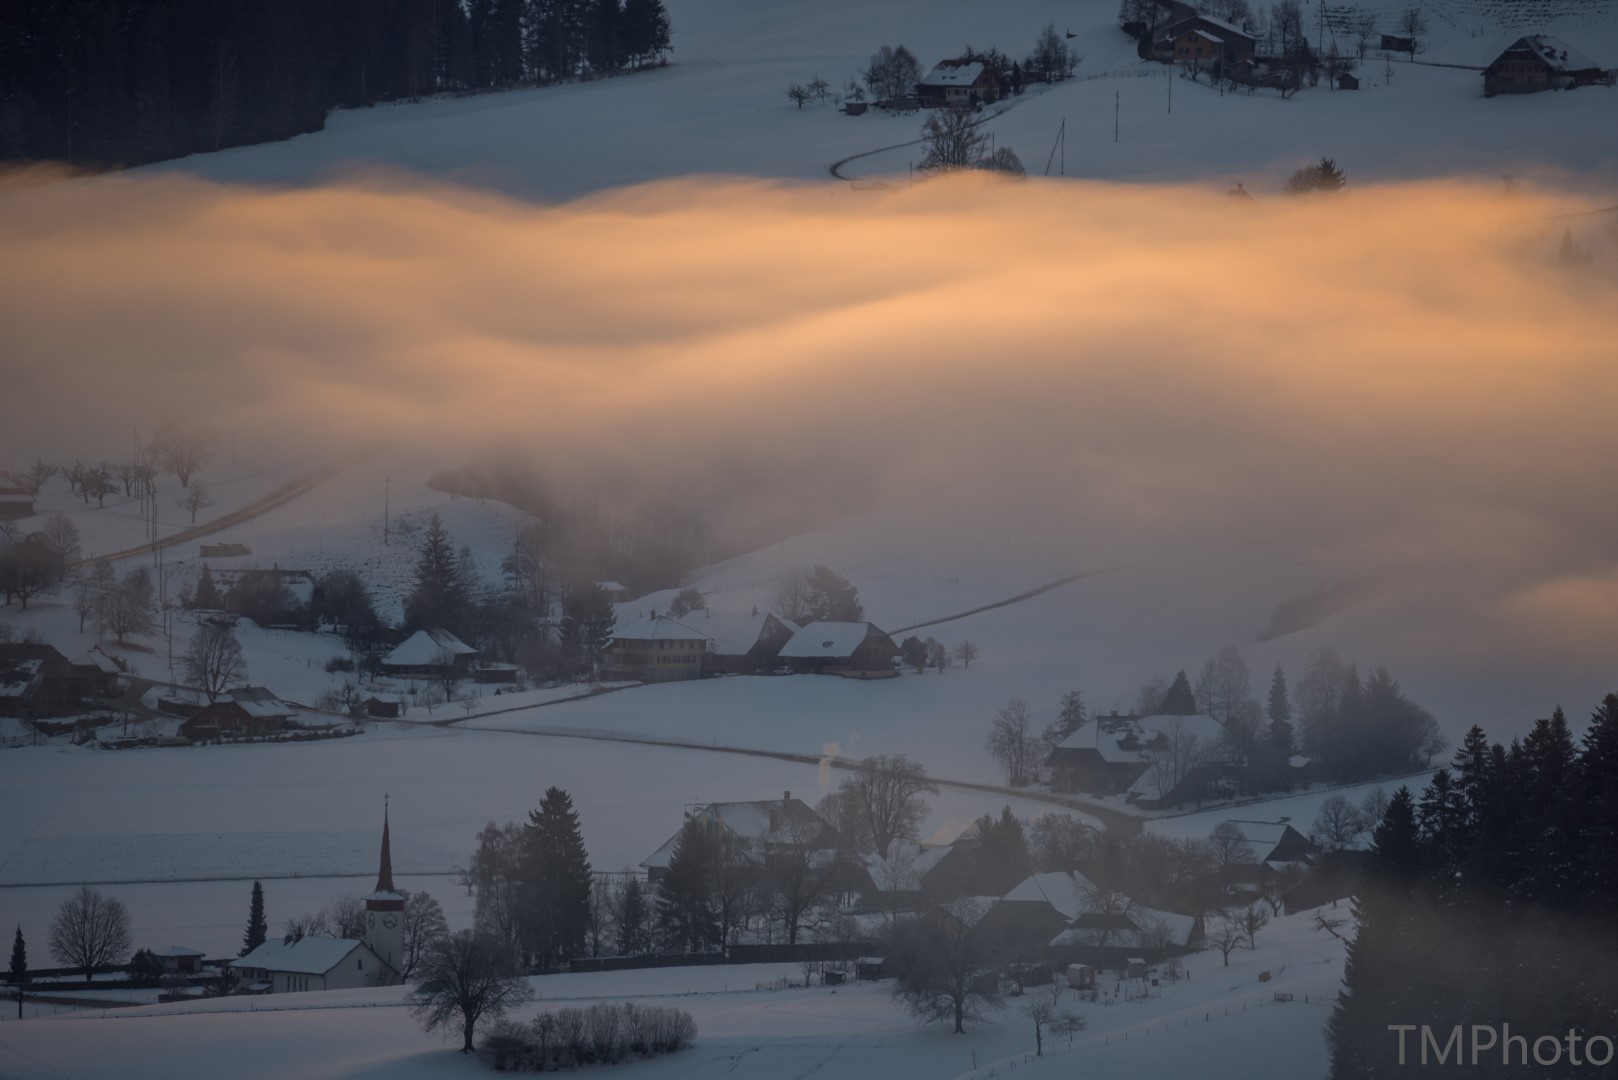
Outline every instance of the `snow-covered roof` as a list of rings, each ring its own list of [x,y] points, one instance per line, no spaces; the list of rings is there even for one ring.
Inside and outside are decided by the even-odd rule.
[[[1078,873],[1049,872],[1035,874],[1026,878],[999,900],[1005,903],[1047,903],[1070,921],[1075,918],[1084,910],[1083,896],[1095,886],[1083,875]]]
[[[446,652],[452,656],[473,655],[477,652],[447,630],[439,629],[417,631],[391,651],[384,660],[385,664],[395,666],[419,666],[439,663],[441,655]]]
[[[1058,749],[1093,749],[1109,764],[1148,763],[1154,759],[1148,745],[1157,736],[1162,735],[1172,743],[1176,733],[1196,736],[1202,749],[1207,750],[1218,744],[1224,734],[1223,726],[1212,717],[1204,714],[1189,715],[1155,715],[1136,718],[1131,721],[1132,729],[1136,734],[1139,749],[1126,749],[1118,745],[1128,739],[1125,733],[1110,735],[1089,724],[1058,744]]]
[[[159,957],[177,958],[194,957],[201,957],[206,954],[202,951],[174,945],[153,954]]]
[[[267,971],[300,974],[324,974],[342,963],[357,949],[369,949],[362,941],[351,939],[337,939],[318,937],[305,937],[294,942],[266,941],[245,956],[231,962],[234,967],[263,969]]]
[[[690,640],[709,640],[709,635],[693,628],[685,623],[668,616],[641,618],[614,628],[613,641]]]
[[[1196,925],[1196,917],[1137,906],[1129,909],[1126,918],[1135,930],[1117,930],[1117,920],[1108,920],[1114,924],[1110,927],[1092,926],[1072,926],[1062,931],[1051,940],[1051,946],[1098,946],[1104,937],[1109,945],[1144,947],[1150,945],[1152,928],[1159,922],[1166,927],[1172,940],[1179,945],[1187,945]]]
[[[1222,31],[1228,34],[1233,34],[1249,40],[1253,40],[1253,35],[1231,22],[1210,16],[1199,14],[1183,20],[1169,27],[1167,33],[1177,36],[1188,23],[1200,23]]]
[[[868,622],[847,622],[815,621],[798,630],[781,649],[779,656],[783,658],[808,659],[832,659],[849,657],[872,632],[880,632]]]
[[[980,62],[963,63],[957,60],[945,60],[937,64],[921,82],[921,86],[971,87],[984,72],[984,65]]]
[[[1231,824],[1240,829],[1246,841],[1245,846],[1256,862],[1266,862],[1281,844],[1289,838],[1289,831],[1297,841],[1307,840],[1304,836],[1287,823],[1233,819],[1227,819],[1223,824]]]
[[[1568,45],[1559,38],[1549,35],[1529,35],[1518,38],[1504,51],[1508,52],[1520,49],[1532,50],[1552,71],[1569,73],[1594,69],[1600,69],[1600,65]]]
[[[722,824],[727,831],[752,845],[797,845],[817,842],[828,825],[816,812],[800,800],[787,796],[780,800],[726,802],[709,804],[692,812],[692,816],[701,815]],[[644,869],[668,867],[679,834],[677,833],[640,864]]]
[[[115,662],[98,648],[92,648],[72,660],[72,664],[77,667],[86,667],[93,666],[105,674],[119,674],[121,670]]]
[[[624,592],[628,590],[619,582],[612,580],[594,582],[596,586],[608,591],[615,591]]]
[[[1194,30],[1191,35],[1211,43],[1218,44],[1223,44],[1223,39],[1211,33],[1201,30]]]
[[[757,643],[766,623],[772,616],[771,612],[759,611],[755,613],[703,610],[691,612],[682,617],[683,624],[698,631],[712,642],[712,651],[721,655],[744,655]],[[792,633],[800,629],[796,624],[779,616],[773,616]]]

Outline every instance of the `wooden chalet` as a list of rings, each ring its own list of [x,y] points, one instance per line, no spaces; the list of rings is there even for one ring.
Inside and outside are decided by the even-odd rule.
[[[1217,774],[1222,764],[1224,729],[1214,718],[1204,715],[1112,716],[1100,717],[1053,748],[1046,759],[1056,790],[1104,794],[1127,794],[1131,801],[1150,808],[1173,805],[1196,796]]]
[[[896,676],[893,660],[900,652],[891,637],[869,622],[844,622],[816,621],[800,629],[780,649],[779,658],[799,673],[826,674],[858,679],[887,678]]]
[[[467,674],[477,650],[467,645],[448,630],[435,628],[418,630],[383,657],[382,668],[385,674],[398,677],[436,677],[451,673],[462,676]]]
[[[199,709],[179,726],[179,735],[195,743],[215,741],[224,737],[258,737],[285,731],[296,712],[290,706],[277,702],[226,700],[221,699]]]
[[[683,624],[708,638],[708,651],[704,670],[725,673],[755,673],[769,670],[775,666],[781,649],[800,628],[797,624],[769,612],[762,612],[756,607],[750,612],[693,611],[682,617]]]
[[[940,61],[917,85],[916,97],[923,107],[952,107],[961,108],[994,102],[1000,97],[1000,77],[993,67],[984,62],[953,59]]]
[[[1567,89],[1609,81],[1608,73],[1593,61],[1557,38],[1546,35],[1529,35],[1517,39],[1496,57],[1483,71],[1485,97],[1501,94],[1526,93],[1557,89]]]
[[[830,852],[840,845],[836,830],[809,806],[786,791],[780,800],[718,802],[688,809],[687,818],[700,820],[708,827],[724,832],[739,842],[744,858],[761,872],[786,851]],[[679,834],[678,830],[655,852],[639,864],[647,871],[649,883],[656,887],[666,876]]]
[[[1154,47],[1154,54],[1159,60],[1191,64],[1200,68],[1212,67],[1216,63],[1228,65],[1255,59],[1258,43],[1251,34],[1232,23],[1206,15],[1195,15],[1170,24],[1162,30]]]

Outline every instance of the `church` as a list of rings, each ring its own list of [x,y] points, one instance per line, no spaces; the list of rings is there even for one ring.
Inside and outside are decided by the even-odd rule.
[[[268,940],[230,965],[240,978],[239,993],[280,993],[382,986],[399,983],[403,952],[405,895],[393,884],[388,816],[385,808],[378,876],[374,891],[364,898],[366,924],[363,939],[306,937],[290,942]]]

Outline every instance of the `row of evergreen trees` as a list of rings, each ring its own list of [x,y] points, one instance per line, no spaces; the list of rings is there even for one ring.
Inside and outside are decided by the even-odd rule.
[[[9,0],[0,6],[0,160],[59,161],[96,168],[130,165],[319,130],[328,110],[452,91],[481,90],[596,76],[655,61],[670,47],[670,26],[662,0],[139,0]]]
[[[1468,732],[1450,770],[1439,771],[1419,798],[1403,788],[1394,796],[1376,832],[1354,908],[1359,933],[1348,951],[1344,989],[1329,1028],[1335,1078],[1420,1073],[1421,1031],[1407,1033],[1406,1069],[1398,1069],[1399,1036],[1388,1025],[1428,1025],[1441,1048],[1461,1024],[1469,1076],[1525,1075],[1524,1065],[1545,1064],[1555,1048],[1564,1069],[1570,1064],[1567,1035],[1618,1037],[1618,923],[1612,916],[1612,897],[1618,893],[1618,695],[1606,696],[1577,744],[1561,709],[1509,746],[1490,744],[1477,726]],[[1471,1061],[1472,1025],[1488,1026],[1500,1043]],[[1527,1042],[1506,1044],[1505,1025]],[[1547,1035],[1564,1043],[1560,1048],[1534,1042]]]

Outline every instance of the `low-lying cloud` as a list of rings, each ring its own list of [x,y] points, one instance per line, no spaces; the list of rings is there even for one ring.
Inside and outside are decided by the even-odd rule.
[[[851,506],[928,495],[1058,535],[1082,522],[1096,557],[1162,555],[1188,544],[1229,556],[1313,559],[1455,591],[1483,621],[1574,641],[1618,632],[1618,511],[1610,480],[1618,449],[1614,230],[1599,216],[1551,221],[1571,198],[1444,182],[1361,189],[1340,197],[1240,201],[1193,188],[964,180],[875,192],[694,178],[549,207],[393,176],[294,191],[248,189],[129,174],[0,193],[0,308],[6,406],[0,460],[121,455],[132,426],[196,417],[259,444],[401,440],[440,446],[448,465],[488,445],[517,446],[543,468],[669,491],[727,488]],[[1592,265],[1557,255],[1566,227]]]

